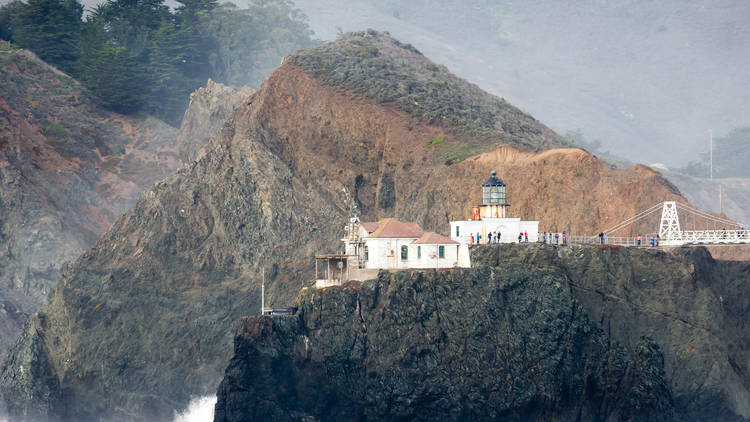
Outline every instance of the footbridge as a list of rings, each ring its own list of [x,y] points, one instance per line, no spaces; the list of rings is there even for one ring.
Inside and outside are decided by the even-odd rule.
[[[652,237],[655,245],[667,246],[724,244],[729,245],[750,243],[750,231],[745,229],[748,225],[717,216],[698,209],[690,205],[672,201],[667,201],[655,205],[609,228],[594,236],[569,236],[569,243],[603,243],[627,246],[651,246]],[[616,237],[611,235],[647,218],[654,219],[661,212],[660,224],[657,232],[643,234],[636,237]],[[696,229],[684,230],[679,218],[680,214],[690,219],[693,226],[703,226],[703,229]]]

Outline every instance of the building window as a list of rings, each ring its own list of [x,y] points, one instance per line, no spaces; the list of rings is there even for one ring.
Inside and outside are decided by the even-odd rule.
[[[365,245],[364,248],[364,260],[367,261],[369,260],[369,250],[367,245]]]
[[[455,228],[456,237],[459,237],[460,236],[459,231],[459,227],[457,224]]]
[[[401,249],[401,260],[404,261],[408,259],[408,247],[406,246],[402,246]]]
[[[417,249],[417,258],[420,259],[421,259],[421,246],[418,246]]]
[[[438,249],[439,251],[439,258],[445,258],[445,247],[441,245]]]

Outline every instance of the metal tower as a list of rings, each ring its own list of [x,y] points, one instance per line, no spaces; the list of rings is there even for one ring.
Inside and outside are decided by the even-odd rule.
[[[677,203],[674,201],[668,201],[663,203],[662,214],[659,231],[659,236],[662,244],[667,245],[673,245],[682,244],[682,233],[677,212]]]

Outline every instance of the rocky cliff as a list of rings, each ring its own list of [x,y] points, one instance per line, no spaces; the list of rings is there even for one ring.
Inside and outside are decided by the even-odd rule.
[[[170,417],[174,409],[185,405],[193,394],[213,394],[232,352],[232,336],[239,318],[259,312],[261,273],[265,270],[267,301],[275,307],[291,303],[304,282],[312,278],[313,254],[339,250],[342,226],[353,212],[368,220],[391,216],[419,222],[425,229],[445,232],[448,220],[469,216],[471,205],[480,201],[480,184],[494,168],[507,183],[513,215],[541,219],[542,228],[590,233],[596,228],[618,222],[659,201],[681,196],[668,182],[644,166],[615,171],[581,149],[547,148],[564,145],[559,136],[502,100],[479,91],[386,34],[369,31],[346,36],[335,43],[287,58],[258,91],[233,111],[196,160],[150,190],[88,251],[66,269],[48,304],[31,319],[10,352],[0,375],[0,390],[16,418],[36,416],[75,420],[102,416],[111,420],[143,420]],[[389,80],[376,71],[390,62],[398,73],[397,86],[381,85]],[[334,61],[346,72],[331,78],[319,72]],[[359,80],[375,79],[366,90],[350,89],[349,77]],[[441,92],[458,98],[456,117]]]
[[[190,102],[183,119],[177,139],[180,157],[184,163],[188,163],[196,159],[200,149],[208,143],[211,136],[216,135],[224,122],[237,107],[248,99],[254,91],[248,87],[234,87],[221,84],[208,79],[206,86],[197,90],[190,95]]]
[[[30,52],[12,48],[7,44],[0,44],[0,357],[4,354],[28,316],[39,308],[58,279],[60,265],[77,257],[105,232],[118,215],[130,208],[143,190],[175,169],[179,163],[176,153],[176,131],[160,121],[146,117],[132,118],[105,111],[75,80],[47,65]]]
[[[670,420],[673,413],[672,398],[665,379],[662,354],[653,342],[645,338],[630,351],[609,338],[587,315],[573,297],[566,274],[529,266],[517,261],[498,268],[485,267],[441,273],[409,272],[381,273],[377,280],[321,290],[307,289],[300,294],[298,317],[254,317],[243,319],[235,339],[235,353],[219,388],[214,421],[220,422],[271,419],[278,421],[322,420],[359,421],[402,420],[426,421],[531,420]]]
[[[277,420],[628,420],[747,420],[750,401],[747,366],[750,332],[744,318],[750,305],[750,288],[746,285],[750,264],[714,261],[704,249],[680,249],[669,252],[608,247],[556,247],[537,245],[494,245],[473,248],[474,269],[445,272],[382,272],[376,280],[320,290],[304,289],[298,298],[299,314],[292,317],[254,317],[243,319],[235,338],[235,352],[218,391],[215,421],[252,420],[270,415]]]

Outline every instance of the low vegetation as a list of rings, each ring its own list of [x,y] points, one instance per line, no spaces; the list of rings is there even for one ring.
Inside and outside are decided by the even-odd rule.
[[[413,116],[430,124],[448,124],[461,129],[464,134],[483,139],[499,138],[502,142],[535,149],[567,145],[568,143],[535,120],[501,98],[488,94],[475,85],[455,76],[444,67],[434,64],[411,45],[402,43],[385,33],[369,30],[343,35],[335,42],[300,51],[291,57],[291,63],[301,67],[327,84],[362,94],[381,103],[392,103]],[[482,142],[483,148],[490,144],[494,146],[498,142]],[[427,146],[437,146],[438,142]]]

